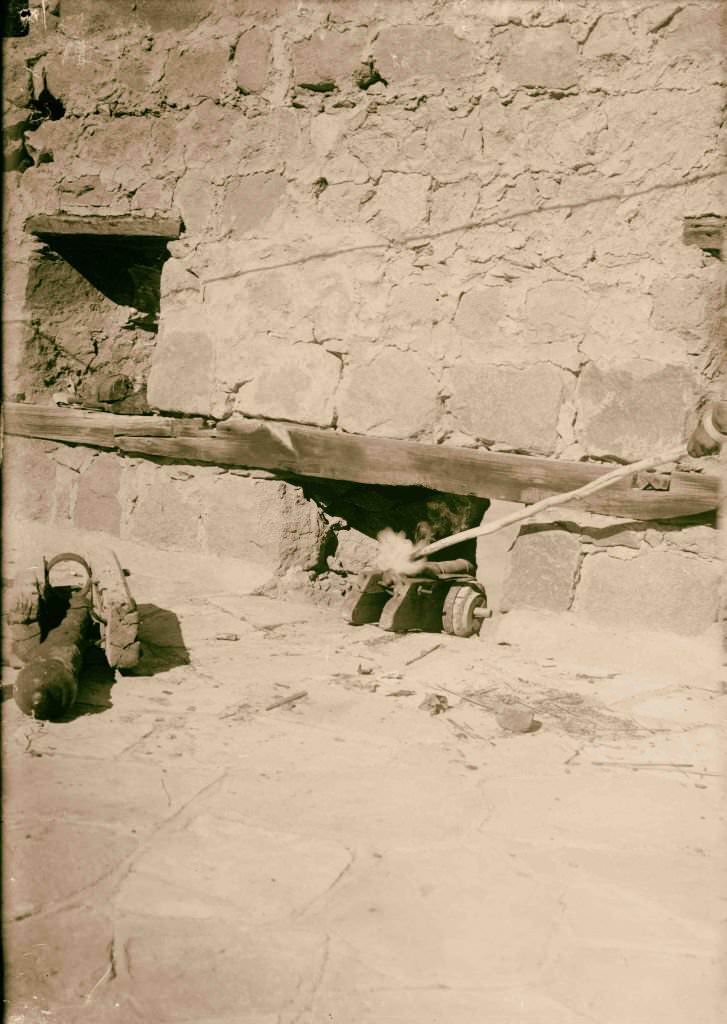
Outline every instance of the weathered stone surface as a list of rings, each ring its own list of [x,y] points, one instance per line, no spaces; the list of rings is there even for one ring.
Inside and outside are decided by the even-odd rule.
[[[310,38],[293,44],[293,72],[296,85],[315,85],[323,83],[335,83],[343,86],[351,83],[365,53],[366,33],[362,30],[353,30],[341,32],[322,29],[313,33]]]
[[[576,577],[580,561],[581,545],[578,537],[563,530],[543,528],[524,528],[512,549],[510,574],[505,583],[502,604],[505,609],[521,606],[544,608],[553,611],[566,611],[571,605]]]
[[[418,229],[423,230],[427,209],[427,201],[430,185],[429,176],[418,174],[405,174],[387,171],[382,174],[374,198],[366,206],[367,213],[372,219],[372,225],[375,229],[394,236],[402,232],[412,232]]]
[[[478,54],[473,44],[455,34],[450,27],[442,26],[438,27],[410,24],[388,27],[380,32],[374,44],[373,51],[377,68],[393,88],[407,81],[431,78],[442,80],[465,78],[478,70]]]
[[[243,236],[252,229],[260,226],[271,217],[278,207],[286,190],[286,180],[278,173],[257,173],[239,178],[229,185],[225,193],[221,210],[221,224],[222,232],[236,238]]]
[[[454,322],[458,330],[468,338],[479,341],[486,345],[488,337],[492,336],[497,325],[504,313],[504,304],[502,296],[502,289],[489,287],[485,288],[475,288],[467,292],[461,297]]]
[[[171,105],[180,108],[188,107],[194,100],[205,98],[217,100],[221,94],[223,81],[229,57],[229,41],[224,39],[213,40],[192,44],[176,52],[172,50],[165,68],[164,79],[164,87],[166,102]]]
[[[683,58],[688,55],[692,59],[705,57],[720,60],[720,48],[716,41],[721,39],[724,29],[724,8],[722,4],[712,2],[684,6],[680,8],[658,34],[658,55],[667,57],[673,60]],[[656,28],[674,8],[657,7],[646,12],[650,19],[649,29],[653,34]]]
[[[562,340],[568,337],[583,337],[587,331],[593,304],[593,300],[586,289],[572,282],[564,281],[551,281],[528,290],[525,302],[525,310],[527,325],[538,341],[551,342]]]
[[[127,498],[133,497],[121,535],[165,549],[199,551],[203,510],[200,505],[199,490],[192,482],[194,474],[187,474],[191,479],[174,479],[174,467],[139,462],[129,464],[126,491]]]
[[[676,278],[670,275],[657,279],[652,286],[653,306],[652,323],[658,330],[677,331],[689,338],[699,337],[699,331],[704,329],[707,312],[707,290],[703,281],[696,276]]]
[[[173,190],[170,184],[159,179],[155,179],[141,186],[134,194],[131,207],[135,210],[152,211],[168,211],[172,205]]]
[[[8,1017],[27,1021],[39,1021],[57,1014],[71,1019],[77,1015],[79,1006],[108,967],[113,928],[108,916],[100,908],[80,907],[75,902],[70,908],[53,915],[41,914],[16,923],[16,955],[6,961],[5,970],[6,997],[15,1012]],[[85,830],[80,836],[78,827],[67,826],[63,836],[58,826],[41,830],[40,842],[25,842],[24,854],[29,863],[38,863],[37,847],[54,842],[56,850],[74,850],[75,857],[69,857],[69,871],[81,870],[88,884],[99,874],[99,868],[108,870],[113,862],[108,853],[115,848],[118,852],[117,859],[133,850],[133,844],[121,836],[110,837],[106,830]],[[39,872],[37,881],[44,882],[44,875],[56,883],[65,879],[63,873]],[[74,936],[74,942],[67,941],[69,934]]]
[[[553,89],[563,89],[578,83],[578,48],[567,23],[544,27],[511,27],[497,37],[496,46],[501,56],[499,69],[509,83],[530,86],[540,86]]]
[[[590,362],[581,373],[576,394],[578,414],[575,433],[589,454],[635,459],[668,450],[684,439],[685,419],[695,402],[693,378],[688,368],[676,365],[664,366],[650,360],[635,360],[613,367],[602,368]]]
[[[243,34],[237,44],[233,63],[236,85],[245,92],[261,92],[265,87],[268,79],[271,48],[270,34],[265,30],[258,27],[253,27]]]
[[[436,381],[419,358],[410,353],[387,348],[380,352],[368,363],[353,361],[346,366],[337,400],[339,427],[349,432],[401,438],[412,437],[427,428],[436,416],[438,405],[438,387]]]
[[[3,464],[3,495],[6,515],[12,509],[14,514],[28,519],[47,520],[52,513],[56,473],[56,468],[50,456],[44,451],[43,442],[17,437],[6,437],[4,441]]]
[[[269,564],[272,572],[284,571],[290,568],[310,569],[320,565],[328,529],[315,503],[305,499],[300,489],[285,483],[226,474],[215,477],[204,489],[204,529],[207,548],[214,553],[247,559],[253,562]]]
[[[510,576],[512,560],[512,550],[521,528],[518,523],[489,535],[477,538],[476,551],[477,579],[485,586],[488,607],[496,613],[503,610],[503,598],[505,582]],[[524,508],[521,503],[495,499],[490,502],[482,521],[483,524],[494,522]]]
[[[526,367],[475,365],[459,361],[448,374],[450,398],[448,406],[458,427],[467,434],[487,442],[523,450],[548,454],[554,450],[557,439],[557,424],[564,393],[564,373],[551,364],[541,363]]]
[[[679,552],[655,550],[635,558],[622,559],[606,553],[586,557],[583,563],[573,610],[597,621],[626,628],[641,628],[695,635],[709,628],[716,619],[721,571],[719,563]]]
[[[121,521],[121,507],[119,499],[119,492],[121,481],[122,461],[119,456],[109,453],[99,453],[81,473],[74,515],[75,524],[81,529],[98,530],[118,535]]]
[[[319,346],[310,344],[301,344],[292,346],[274,346],[264,364],[257,369],[253,380],[239,388],[235,402],[235,410],[250,416],[259,416],[272,419],[281,419],[324,427],[332,425],[334,416],[334,398],[341,375],[341,363],[339,359]]]
[[[195,312],[188,308],[182,311],[176,311],[162,320],[147,387],[147,395],[150,406],[165,411],[173,411],[194,414],[209,414],[212,401],[214,350],[209,319],[199,311]]]
[[[667,544],[680,550],[695,553],[704,558],[715,559],[720,558],[720,539],[719,532],[714,525],[699,525],[670,528],[667,523],[664,532],[664,539]]]
[[[496,721],[503,730],[514,733],[527,733],[532,729],[534,722],[534,713],[522,703],[515,703],[504,703],[499,706],[496,715]]]
[[[627,18],[621,13],[606,13],[599,17],[583,46],[583,54],[585,58],[593,58],[628,55],[632,53],[636,45],[632,29]]]
[[[365,534],[358,530],[349,528],[338,532],[336,536],[337,540],[335,554],[328,557],[328,564],[331,569],[352,573],[364,573],[371,570],[376,564],[376,556],[379,550],[378,542],[372,537]]]

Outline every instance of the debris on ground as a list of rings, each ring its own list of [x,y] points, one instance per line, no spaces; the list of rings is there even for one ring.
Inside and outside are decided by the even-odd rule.
[[[406,697],[415,695],[416,691],[409,689],[398,689],[400,690],[393,691],[386,694],[386,696],[391,697]]]
[[[499,726],[506,731],[514,733],[526,733],[532,731],[535,720],[532,710],[520,703],[503,703],[499,705],[495,717]]]
[[[220,633],[215,636],[215,640],[222,641],[230,641],[232,642],[241,640],[239,634],[235,633]]]
[[[268,711],[287,705],[292,705],[298,701],[303,699],[308,696],[308,690],[303,690],[273,702],[264,709]]]
[[[423,710],[428,710],[431,715],[435,715],[446,712],[450,707],[447,697],[444,694],[429,694],[418,707]]]

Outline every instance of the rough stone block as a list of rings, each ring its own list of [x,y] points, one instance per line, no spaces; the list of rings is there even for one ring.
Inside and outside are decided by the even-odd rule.
[[[423,174],[387,172],[382,173],[374,198],[364,207],[373,220],[373,227],[389,235],[418,230],[423,230],[427,212],[427,201],[430,185],[430,178]]]
[[[470,42],[458,36],[447,26],[400,25],[384,29],[379,34],[373,47],[374,59],[380,74],[393,86],[400,86],[404,81],[431,78],[439,82],[467,77],[477,72],[481,67],[476,48]]]
[[[189,171],[178,181],[174,193],[174,206],[182,217],[186,234],[193,235],[203,233],[211,225],[215,204],[215,191],[211,185],[209,172]]]
[[[200,308],[188,307],[183,310],[176,310],[162,319],[147,386],[147,397],[150,407],[160,410],[205,415],[210,413],[212,405],[214,354],[214,341],[208,316],[203,315]]]
[[[341,375],[341,363],[338,358],[317,345],[309,344],[271,347],[265,365],[256,370],[255,379],[239,388],[234,409],[246,415],[285,420],[324,427],[332,425],[334,417],[334,398]]]
[[[723,59],[723,49],[720,44],[725,28],[725,7],[721,2],[705,3],[681,6],[669,23],[657,34],[658,44],[657,56],[665,56],[671,59],[688,57],[692,62],[696,59],[713,57],[717,60]],[[662,7],[646,9],[651,20],[650,31],[655,33],[655,27],[665,16]]]
[[[214,553],[270,565],[271,572],[282,572],[292,568],[313,569],[321,564],[329,529],[315,503],[306,499],[301,489],[283,482],[225,474],[216,476],[204,489],[204,526],[207,549]]]
[[[583,56],[588,59],[612,56],[627,56],[633,52],[635,45],[635,39],[629,22],[622,12],[610,14],[606,12],[599,17],[583,46]]]
[[[667,523],[664,533],[664,540],[666,544],[685,552],[691,552],[699,555],[704,558],[715,559],[720,558],[720,539],[719,532],[714,525],[697,525],[680,527],[671,527]]]
[[[222,231],[234,239],[242,236],[253,228],[262,224],[270,218],[280,204],[286,190],[286,182],[282,175],[275,173],[256,173],[234,180],[227,188],[222,205]]]
[[[430,427],[438,415],[438,385],[424,364],[410,353],[388,348],[380,352],[368,363],[353,361],[345,368],[338,398],[338,426],[348,432],[400,438],[412,437]]]
[[[526,528],[521,533],[512,550],[510,575],[505,582],[502,603],[504,609],[526,606],[558,611],[568,610],[572,602],[574,586],[579,566],[581,548],[578,536],[562,530],[543,528]]]
[[[119,499],[122,464],[121,460],[117,455],[110,453],[99,453],[81,473],[79,483],[74,515],[75,526],[84,529],[102,531],[118,535],[120,530],[121,510]]]
[[[196,25],[209,13],[219,9],[219,5],[213,0],[175,0],[171,3],[167,0],[138,0],[132,6],[137,9],[139,20],[153,31],[180,30]]]
[[[477,579],[485,586],[488,606],[495,612],[502,611],[505,581],[510,577],[513,547],[520,533],[520,524],[514,524],[489,535],[477,538],[476,549]],[[482,524],[494,522],[524,508],[523,503],[492,499],[482,520]]]
[[[237,44],[233,63],[236,85],[246,93],[261,92],[265,87],[268,79],[271,48],[270,33],[258,27],[253,27],[242,35]]]
[[[631,460],[665,451],[684,439],[686,417],[695,403],[693,376],[687,367],[676,365],[663,366],[651,360],[634,360],[621,365],[602,369],[590,362],[581,373],[576,394],[577,410],[576,435],[587,452],[592,455],[617,457]]]
[[[134,194],[132,201],[132,206],[134,210],[168,212],[172,207],[173,188],[169,182],[158,179],[153,179],[139,187]]]
[[[182,108],[188,107],[201,98],[217,100],[222,92],[222,85],[229,58],[229,41],[224,39],[206,41],[186,48],[172,49],[166,65],[162,88],[168,105]]]
[[[4,104],[10,104],[19,108],[27,108],[33,98],[32,89],[32,73],[23,60],[16,60],[11,50],[6,49],[4,53],[3,94]],[[6,115],[3,120],[3,127],[6,128]]]
[[[150,462],[129,463],[126,492],[132,494],[129,514],[123,530],[124,538],[140,541],[164,549],[199,551],[200,546],[202,509],[200,503],[200,489],[195,477],[204,475],[205,471],[198,470],[187,480],[173,479],[174,467],[161,466]]]
[[[471,364],[460,360],[449,373],[448,380],[450,395],[448,406],[458,427],[468,435],[487,442],[535,453],[550,454],[556,446],[558,418],[564,395],[564,373],[550,363],[538,363],[525,367]]]
[[[350,84],[365,55],[366,33],[362,30],[351,30],[344,32],[318,30],[310,38],[294,44],[293,53],[294,82],[299,85],[314,85],[326,82],[336,83],[340,86]]]
[[[479,195],[479,182],[473,178],[444,184],[432,192],[431,199],[430,226],[433,231],[442,230],[449,230],[454,227],[468,223],[476,206]]]
[[[455,316],[454,323],[458,330],[468,338],[485,342],[505,312],[501,288],[486,287],[471,289],[462,296]]]
[[[568,24],[562,23],[544,27],[512,27],[496,37],[496,43],[500,56],[500,71],[508,82],[525,86],[537,86],[553,89],[564,89],[578,83],[578,45],[571,35]]]
[[[716,619],[721,572],[719,563],[674,551],[652,551],[636,558],[624,559],[605,553],[584,558],[574,604],[575,611],[604,624],[633,628],[660,630],[692,635],[708,629]]]
[[[331,569],[343,571],[349,573],[361,573],[370,572],[377,563],[377,556],[379,549],[377,541],[372,537],[353,528],[338,531],[335,554],[328,558],[328,564]]]
[[[527,325],[539,341],[547,342],[558,341],[568,337],[581,337],[585,335],[592,312],[593,304],[587,292],[577,284],[567,281],[550,281],[532,288],[528,291],[525,302]]]
[[[44,449],[44,442],[12,436],[5,438],[4,446],[2,479],[3,485],[4,513],[9,519],[18,518],[42,521],[48,521],[52,511],[57,469],[50,456]]]
[[[73,37],[83,37],[90,34],[104,34],[122,29],[127,30],[139,24],[137,9],[140,5],[132,0],[63,0],[62,23],[64,32]]]
[[[674,275],[667,275],[656,280],[652,286],[653,306],[652,323],[658,330],[676,331],[688,337],[699,336],[700,330],[704,330],[707,313],[707,299],[708,291],[703,280],[695,276],[675,279]]]

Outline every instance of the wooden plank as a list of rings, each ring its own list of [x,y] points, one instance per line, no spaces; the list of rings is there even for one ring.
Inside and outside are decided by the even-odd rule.
[[[6,407],[6,433],[111,448],[130,454],[168,458],[179,461],[264,469],[298,475],[362,483],[392,485],[417,485],[446,492],[532,503],[551,494],[575,489],[611,470],[610,466],[439,446],[377,438],[267,421],[232,420],[219,423],[216,430],[205,429],[200,420],[117,415],[10,403]],[[668,490],[644,490],[643,481],[624,481],[579,503],[577,507],[604,514],[647,520],[690,516],[714,510],[718,503],[719,482],[717,476],[704,473],[673,472],[670,477]]]
[[[32,437],[113,449],[116,445],[114,437],[116,431],[136,430],[142,422],[147,436],[163,436],[172,434],[174,419],[158,417],[125,416],[108,413],[101,413],[66,407],[46,406],[18,403],[6,403],[4,407],[5,421],[5,432],[10,435]]]
[[[37,214],[28,218],[24,226],[26,231],[39,236],[52,235],[90,235],[98,237],[153,237],[173,240],[179,238],[182,230],[182,222],[180,217],[149,217],[137,215],[108,216],[102,215]]]
[[[205,436],[152,437],[120,436],[116,439],[119,450],[129,454],[168,458],[185,462],[207,462],[222,466],[268,469],[300,475],[299,461],[293,453],[265,430],[246,435],[224,437],[216,436],[212,430]]]
[[[215,437],[147,439],[123,439],[124,450],[188,461],[212,461],[219,465],[235,465],[290,472],[303,476],[392,485],[418,485],[441,491],[532,503],[551,494],[574,489],[610,471],[614,467],[418,444],[280,424],[229,421],[218,425]],[[670,491],[633,488],[628,480],[579,503],[577,507],[606,514],[643,519],[660,519],[694,515],[714,509],[717,503],[718,479],[703,474],[673,473]]]

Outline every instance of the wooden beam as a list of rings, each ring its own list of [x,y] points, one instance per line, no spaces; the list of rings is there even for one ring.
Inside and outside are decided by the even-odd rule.
[[[179,216],[170,217],[134,215],[110,216],[101,215],[39,214],[28,217],[24,226],[26,231],[38,236],[79,235],[88,235],[98,237],[157,238],[173,240],[179,238],[182,230],[182,222]]]
[[[445,492],[532,503],[552,494],[572,490],[611,471],[614,467],[590,463],[574,463],[551,459],[391,440],[278,423],[276,430],[284,429],[297,454],[295,471],[300,475],[357,482],[396,485],[417,485]],[[577,507],[604,514],[650,520],[694,515],[713,510],[718,504],[719,478],[699,473],[671,473],[670,490],[646,490],[624,481],[579,503]],[[228,420],[217,425],[217,437],[238,436],[238,451],[227,450],[226,456],[250,459],[256,447],[250,421]],[[277,468],[273,465],[258,464],[262,468]]]
[[[695,245],[708,252],[721,253],[723,246],[725,222],[725,218],[715,214],[707,214],[702,216],[689,216],[684,218],[683,227],[683,242],[688,245]]]
[[[162,457],[178,461],[264,469],[296,475],[369,484],[417,485],[445,492],[532,503],[551,494],[572,490],[610,471],[611,466],[397,441],[266,421],[232,420],[219,423],[215,429],[204,428],[201,419],[131,416],[13,403],[5,405],[5,433],[115,449],[130,455]],[[719,498],[719,477],[709,473],[672,472],[666,490],[663,472],[654,476],[658,489],[647,489],[649,476],[621,482],[575,506],[603,514],[645,520],[656,520],[696,515],[716,509]]]
[[[106,448],[115,448],[115,432],[127,429],[132,433],[142,423],[147,436],[171,436],[174,420],[160,417],[127,416],[87,411],[74,408],[15,403],[6,403],[3,408],[6,434],[47,439]]]

